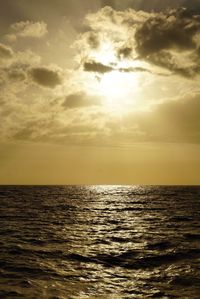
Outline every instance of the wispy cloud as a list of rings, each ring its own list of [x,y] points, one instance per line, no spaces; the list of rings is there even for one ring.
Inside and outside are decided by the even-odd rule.
[[[42,21],[41,22],[25,21],[21,21],[11,25],[11,27],[16,36],[26,38],[24,37],[40,38],[47,34],[48,32],[46,23]]]
[[[13,57],[13,53],[14,54],[12,49],[8,46],[0,43],[0,59],[8,59]]]
[[[91,96],[83,92],[78,92],[80,93],[71,94],[65,97],[63,102],[62,105],[64,108],[69,109],[75,108],[86,107],[97,106],[101,104],[101,101],[99,97],[97,96]]]

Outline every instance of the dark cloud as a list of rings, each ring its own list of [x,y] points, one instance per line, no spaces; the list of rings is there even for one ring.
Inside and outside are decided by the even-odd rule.
[[[8,71],[8,75],[9,79],[16,81],[22,81],[26,79],[26,73],[24,71],[16,69],[11,69]]]
[[[192,15],[184,9],[180,9],[174,13],[174,12],[164,15],[156,15],[155,17],[151,17],[145,22],[142,25],[136,32],[135,37],[137,44],[137,51],[142,57],[146,57],[150,55],[158,52],[164,49],[170,49],[174,48],[181,51],[194,49],[197,47],[193,38],[195,34],[200,31],[200,15]]]
[[[118,48],[117,55],[119,58],[128,58],[130,57],[132,52],[132,48],[130,47],[123,47],[119,49]]]
[[[151,70],[141,67],[131,67],[127,68],[122,68],[116,69],[121,72],[129,73],[134,72],[132,73],[137,72],[145,72],[155,74],[157,73],[153,73]],[[158,75],[162,75],[164,74],[160,74]]]
[[[85,62],[84,65],[84,71],[97,73],[102,74],[108,73],[113,71],[117,71],[126,73],[143,72],[151,73],[157,75],[163,75],[165,74],[153,72],[149,69],[148,69],[141,67],[131,67],[123,68],[116,66],[108,66],[98,62],[93,61],[91,62]]]
[[[152,65],[161,67],[172,73],[180,75],[191,79],[200,73],[200,10],[196,9],[191,9],[180,7],[177,9],[169,9],[162,12],[148,12],[132,10],[117,11],[109,7],[105,7],[96,14],[91,15],[88,17],[90,28],[87,34],[90,38],[86,42],[87,44],[83,48],[87,52],[83,54],[89,59],[83,65],[84,70],[90,72],[95,72],[104,74],[113,70],[117,70],[129,72],[140,71],[140,68],[119,69],[120,60],[127,59],[130,63],[136,60],[144,61]],[[92,53],[105,45],[105,41],[108,41],[113,49],[113,61],[108,62],[106,65],[97,60],[92,57]],[[142,68],[141,71],[149,71]],[[111,29],[107,30],[108,26]]]
[[[159,54],[155,54],[150,56],[150,58],[149,58],[151,62],[159,66],[167,69],[172,72],[187,78],[192,78],[199,74],[200,74],[200,66],[197,61],[197,63],[192,65],[186,66],[183,64],[180,65],[176,63],[176,62],[172,54],[169,53],[171,52],[164,51],[160,51]]]
[[[22,81],[26,79],[27,75],[27,71],[30,66],[29,64],[16,61],[15,62],[10,65],[10,66],[3,68],[2,69],[7,76],[7,78],[12,80],[15,81]]]
[[[88,44],[89,44],[91,48],[96,49],[98,48],[100,44],[99,40],[98,35],[97,33],[91,32],[88,37]]]
[[[144,59],[152,63],[168,69],[173,72],[186,77],[192,77],[199,74],[200,67],[199,69],[200,56],[198,36],[200,33],[200,15],[193,11],[181,7],[180,9],[163,14],[157,14],[154,16],[149,18],[137,28],[135,36],[136,46],[136,50],[140,59]],[[181,65],[174,53],[180,58],[186,53],[188,53],[188,61],[183,58]]]
[[[85,62],[83,66],[85,71],[90,72],[95,72],[104,74],[105,73],[111,72],[114,69],[111,67],[98,62],[92,61],[88,62]]]
[[[63,107],[66,108],[78,108],[82,107],[93,106],[100,105],[101,103],[100,99],[98,97],[94,96],[90,96],[85,94],[86,93],[80,92],[79,93],[68,95],[70,96],[67,96],[62,104]]]
[[[13,57],[13,52],[11,48],[5,45],[0,43],[0,60],[1,58],[4,59],[8,59]]]
[[[33,80],[33,81],[42,86],[50,88],[53,88],[62,83],[62,78],[59,72],[60,71],[49,69],[51,68],[43,67],[35,67],[30,70],[30,74]]]

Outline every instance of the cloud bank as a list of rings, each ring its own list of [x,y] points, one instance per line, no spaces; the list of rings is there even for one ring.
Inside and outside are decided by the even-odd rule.
[[[115,65],[115,70],[120,64],[120,59],[126,59],[134,65],[135,60],[147,63],[152,67],[158,67],[173,74],[179,75],[184,77],[191,78],[199,75],[200,71],[200,15],[198,11],[181,8],[165,11],[167,12],[150,12],[138,11],[131,9],[123,11],[115,11],[110,7],[106,7],[95,13],[87,16],[87,25],[90,29],[83,35],[81,44],[82,48],[83,66],[86,71],[92,71],[101,73],[105,73],[113,70],[113,65]],[[106,43],[110,43],[113,53],[113,57],[106,64],[101,61],[101,57],[95,56],[95,51],[97,54]]]
[[[95,12],[86,15],[85,23],[81,28],[73,49],[80,66],[69,70],[61,67],[54,66],[53,62],[40,56],[40,46],[47,53],[52,40],[44,44],[41,38],[47,35],[47,25],[44,21],[36,22],[28,20],[15,22],[12,26],[10,34],[16,35],[16,40],[11,49],[9,42],[0,44],[0,85],[1,89],[0,102],[0,116],[2,120],[0,128],[0,134],[1,140],[14,140],[70,143],[89,144],[105,144],[145,142],[157,142],[200,143],[200,127],[199,116],[200,90],[196,87],[199,83],[200,59],[200,15],[198,11],[182,8],[165,11],[150,12],[150,8],[140,12],[133,9],[115,10],[109,6]],[[124,116],[108,110],[100,94],[95,93],[95,84],[101,83],[101,78],[114,71],[129,73],[142,73],[142,79],[134,86],[135,75],[131,86],[132,98]],[[145,97],[152,103],[148,111],[136,111],[132,102],[143,100],[134,92],[135,86],[142,90]],[[59,46],[57,52],[50,53],[56,60],[59,56],[64,34],[62,30],[55,33]],[[74,59],[65,55],[65,49],[70,48],[65,38],[62,50],[63,56],[63,61]],[[174,93],[167,98],[166,94],[170,93],[171,86],[177,85],[178,94]],[[112,5],[125,6],[123,2],[112,1]],[[33,42],[35,48],[31,50],[27,48],[27,43]],[[126,102],[123,95],[120,104],[124,109]],[[160,76],[166,85],[159,86]],[[155,100],[158,89],[160,93],[159,100]],[[145,88],[152,83],[153,87]]]

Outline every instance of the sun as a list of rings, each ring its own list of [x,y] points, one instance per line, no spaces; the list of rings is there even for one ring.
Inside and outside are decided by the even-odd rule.
[[[99,87],[100,91],[103,96],[107,98],[107,97],[110,98],[110,101],[121,98],[126,91],[127,87],[126,84],[125,75],[118,71],[114,71],[104,74],[100,82]]]
[[[125,107],[133,102],[133,97],[134,93],[137,88],[138,84],[138,78],[137,74],[131,74],[115,70],[110,72],[103,75],[99,82],[98,88],[98,92],[103,98],[104,105],[108,107],[120,110],[124,110]]]
[[[130,105],[135,105],[136,99],[136,95],[139,88],[139,83],[140,73],[132,71],[132,68],[138,67],[137,62],[132,63],[127,59],[120,59],[117,55],[112,43],[108,41],[105,41],[98,50],[91,51],[90,59],[98,64],[110,68],[110,72],[109,70],[104,73],[100,71],[92,74],[93,78],[88,85],[94,93],[102,98],[102,102],[105,108],[109,110],[115,111],[122,112],[129,109]]]

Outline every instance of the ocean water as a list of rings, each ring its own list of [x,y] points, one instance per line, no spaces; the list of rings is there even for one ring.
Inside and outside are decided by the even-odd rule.
[[[0,195],[0,298],[91,298],[163,298],[200,299],[200,187],[116,186],[0,186]]]

